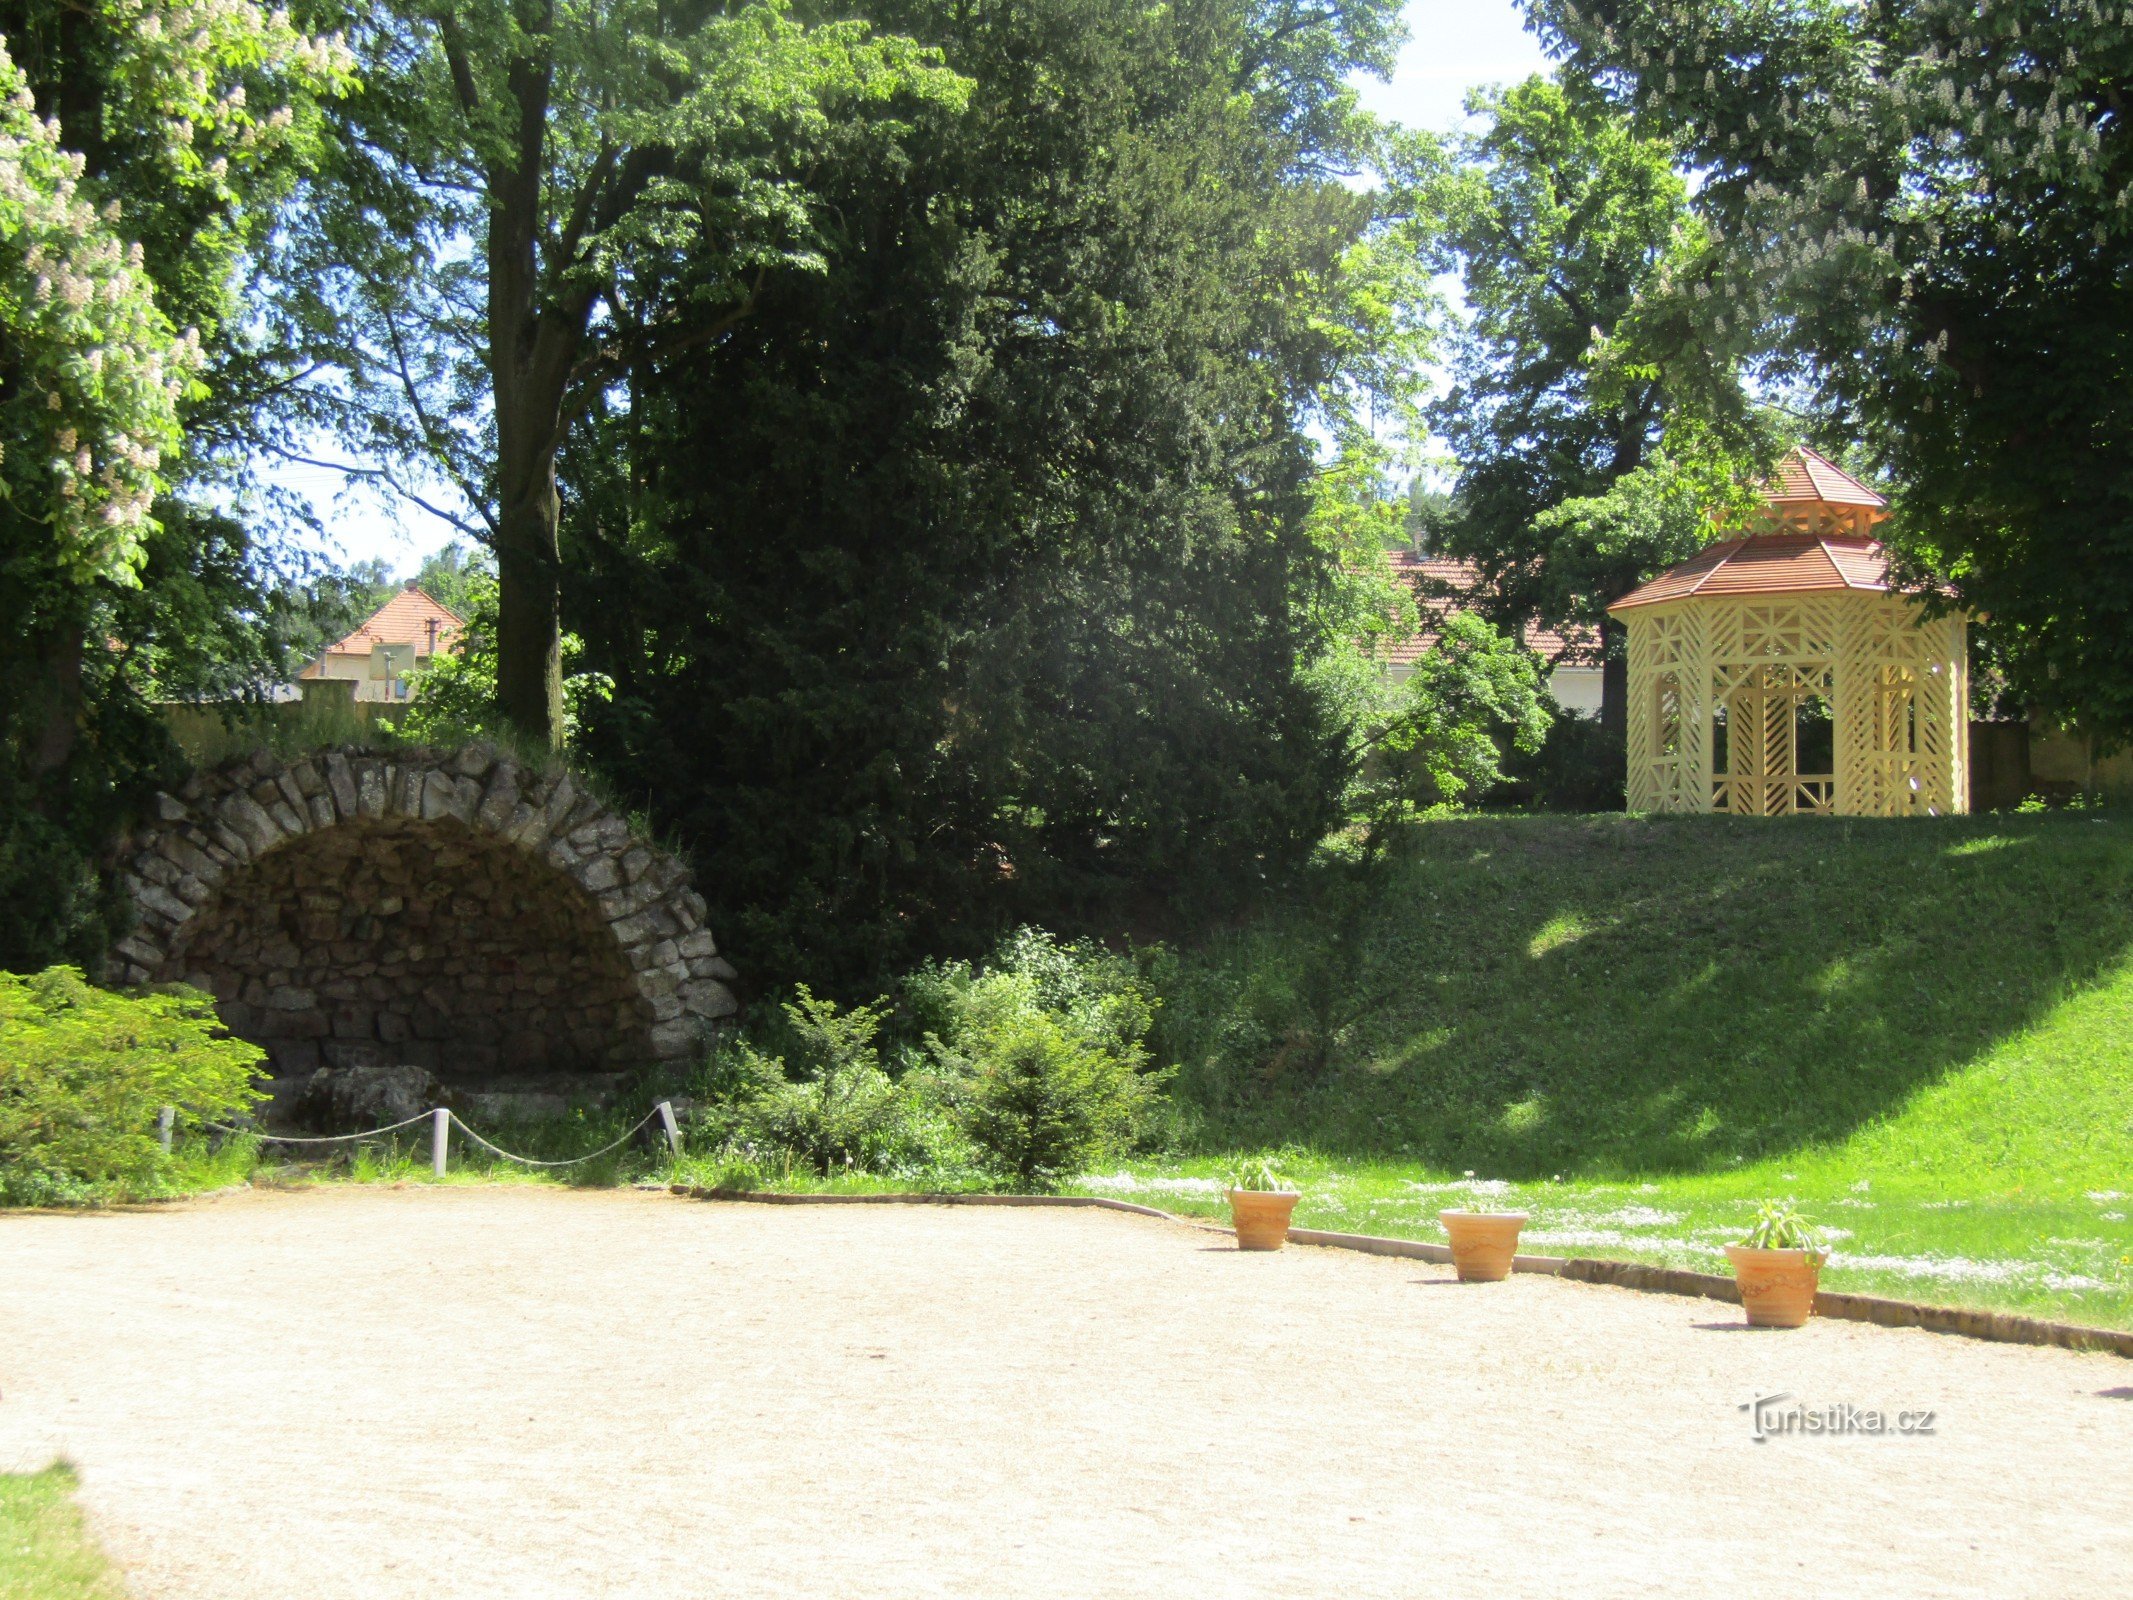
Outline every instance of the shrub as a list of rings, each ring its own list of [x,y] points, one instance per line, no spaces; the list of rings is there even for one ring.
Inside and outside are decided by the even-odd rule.
[[[905,983],[906,1001],[926,1025],[926,1046],[941,1070],[941,1082],[981,1165],[1024,1191],[1046,1188],[1130,1147],[1141,1131],[1167,1074],[1147,1071],[1146,1039],[1157,1005],[1131,959],[1086,942],[1062,943],[1040,930],[1025,928],[1010,936],[983,970],[959,963],[927,967]]]
[[[80,847],[67,833],[35,812],[15,786],[0,778],[0,902],[8,911],[0,921],[0,966],[36,967],[58,961],[92,963],[113,934],[94,867]]]
[[[154,1133],[160,1107],[172,1104],[186,1123],[241,1115],[263,1096],[252,1086],[264,1054],[252,1044],[223,1035],[209,996],[181,986],[129,995],[95,989],[76,968],[59,966],[29,976],[0,972],[0,1198],[21,1204],[88,1198],[100,1187],[139,1181],[155,1173],[164,1158]]]
[[[968,1091],[966,1129],[977,1148],[981,1164],[1025,1193],[1048,1188],[1131,1146],[1141,1115],[1155,1093],[1155,1083],[1138,1070],[1145,1055],[1137,1046],[1124,1055],[1072,1032],[1052,1016],[1037,1010],[1002,1019],[973,1041],[973,1077]]]
[[[1239,1158],[1227,1175],[1227,1188],[1239,1191],[1265,1193],[1293,1192],[1295,1185],[1284,1169],[1294,1158],[1292,1152],[1285,1147],[1281,1151]]]
[[[885,1016],[880,1003],[843,1010],[800,984],[795,1000],[782,1005],[785,1054],[771,1054],[745,1038],[731,1042],[713,1059],[706,1085],[714,1104],[712,1131],[723,1134],[728,1144],[786,1150],[824,1176],[840,1169],[894,1171],[937,1161],[947,1130],[920,1082],[899,1082],[882,1069],[876,1038]]]

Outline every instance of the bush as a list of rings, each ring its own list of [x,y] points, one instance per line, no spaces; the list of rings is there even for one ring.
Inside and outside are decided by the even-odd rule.
[[[708,1069],[705,1088],[713,1105],[708,1128],[731,1148],[784,1150],[825,1176],[838,1170],[895,1171],[937,1163],[949,1134],[944,1117],[931,1103],[922,1080],[899,1082],[882,1069],[876,1038],[885,1016],[880,1003],[844,1010],[800,984],[795,1000],[782,1005],[784,1053],[772,1054],[744,1037],[723,1047]]]
[[[264,1054],[255,1045],[223,1035],[209,996],[181,986],[126,996],[95,989],[76,968],[60,966],[29,976],[0,972],[0,1199],[20,1204],[91,1198],[100,1188],[139,1182],[156,1173],[164,1159],[154,1133],[159,1109],[172,1104],[185,1124],[242,1115],[264,1096],[252,1086]]]
[[[925,1040],[980,1165],[1025,1191],[1046,1188],[1130,1147],[1142,1130],[1166,1074],[1148,1071],[1145,1043],[1157,1006],[1133,961],[1087,942],[1061,943],[1041,930],[1025,928],[1010,936],[983,970],[959,963],[924,968],[905,983],[906,1003],[925,1025]]]
[[[1044,1012],[1026,1012],[1003,1019],[973,1042],[973,1080],[969,1089],[966,1127],[983,1166],[1025,1193],[1047,1189],[1130,1147],[1156,1083],[1139,1070],[1146,1054],[1137,1046],[1123,1055],[1076,1034]]]

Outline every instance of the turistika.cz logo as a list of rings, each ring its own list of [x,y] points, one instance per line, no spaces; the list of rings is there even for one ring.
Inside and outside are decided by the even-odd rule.
[[[1750,1416],[1753,1442],[1764,1443],[1775,1437],[1798,1435],[1815,1436],[1860,1435],[1932,1436],[1936,1431],[1936,1410],[1912,1407],[1893,1411],[1844,1403],[1808,1404],[1787,1392],[1755,1396],[1737,1407]]]

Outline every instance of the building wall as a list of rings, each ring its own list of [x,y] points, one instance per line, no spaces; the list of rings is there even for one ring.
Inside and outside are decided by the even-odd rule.
[[[1602,693],[1602,671],[1598,666],[1560,665],[1548,672],[1546,681],[1550,694],[1565,711],[1596,718],[1600,714]],[[1384,669],[1393,681],[1403,681],[1413,674],[1411,663],[1391,663]]]

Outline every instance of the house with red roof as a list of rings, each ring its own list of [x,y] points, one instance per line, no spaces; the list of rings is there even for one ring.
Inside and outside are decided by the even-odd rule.
[[[354,681],[353,698],[370,702],[404,702],[410,698],[412,674],[440,651],[448,651],[465,627],[465,620],[421,589],[415,580],[409,580],[355,630],[328,647],[298,674],[300,681]]]
[[[1471,594],[1480,581],[1477,568],[1463,560],[1398,551],[1388,556],[1395,575],[1408,583],[1414,590],[1421,626],[1413,636],[1381,647],[1379,655],[1389,676],[1397,680],[1411,675],[1416,662],[1436,644],[1443,618],[1469,608],[1460,597]],[[1551,695],[1564,710],[1596,718],[1600,711],[1602,675],[1600,638],[1596,629],[1576,626],[1561,632],[1530,621],[1513,630],[1518,640],[1549,663],[1547,682]]]

